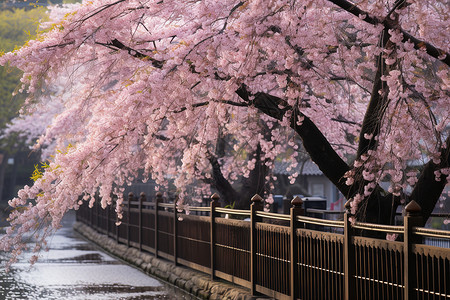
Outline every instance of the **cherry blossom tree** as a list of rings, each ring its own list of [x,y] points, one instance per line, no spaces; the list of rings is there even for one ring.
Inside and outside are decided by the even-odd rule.
[[[23,189],[9,205],[22,208],[10,216],[11,226],[2,241],[2,248],[17,255],[21,250],[20,240],[25,233],[44,225],[41,240],[57,228],[64,213],[79,206],[84,201],[94,202],[94,194],[99,191],[103,207],[112,204],[112,194],[122,201],[122,185],[132,181],[141,168],[160,185],[165,186],[168,177],[175,178],[180,204],[193,195],[188,186],[199,179],[210,179],[218,174],[231,181],[254,170],[256,161],[248,153],[255,153],[268,169],[272,168],[274,159],[290,147],[296,148],[294,132],[311,158],[349,201],[355,218],[389,225],[398,206],[413,199],[421,205],[425,221],[442,195],[449,178],[449,68],[450,64],[448,10],[445,1],[372,0],[353,2],[347,0],[261,1],[92,0],[65,11],[54,9],[46,31],[22,48],[0,58],[0,64],[9,64],[23,70],[22,89],[30,94],[24,109],[35,106],[42,91],[55,85],[59,78],[68,78],[67,86],[77,86],[71,96],[63,100],[64,108],[38,143],[56,139],[57,150],[42,172],[36,172],[34,185]],[[233,136],[234,155],[214,160],[220,136]],[[390,181],[389,189],[380,188],[381,181]],[[197,189],[209,188],[205,180]]]

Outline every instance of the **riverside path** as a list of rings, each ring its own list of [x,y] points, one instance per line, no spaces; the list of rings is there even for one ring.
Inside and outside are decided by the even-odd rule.
[[[39,261],[33,266],[28,263],[31,253],[25,253],[23,259],[13,266],[10,272],[6,273],[4,267],[0,271],[0,300],[19,299],[47,300],[45,299],[83,300],[134,299],[197,299],[189,294],[149,276],[134,268],[101,251],[97,247],[83,239],[73,231],[72,226],[75,221],[75,213],[70,213],[63,221],[63,226],[49,241],[49,252],[41,252]],[[4,265],[5,255],[0,253],[0,259]],[[31,246],[34,241],[30,241]]]

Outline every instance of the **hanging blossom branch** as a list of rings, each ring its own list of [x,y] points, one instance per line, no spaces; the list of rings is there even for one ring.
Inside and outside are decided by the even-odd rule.
[[[356,192],[352,187],[345,184],[344,175],[351,168],[343,161],[332,147],[329,142],[323,134],[317,127],[312,120],[296,109],[288,105],[283,99],[264,93],[258,93],[252,96],[244,85],[236,92],[243,100],[253,105],[264,113],[278,120],[282,121],[287,111],[294,111],[290,120],[290,127],[294,129],[302,139],[304,147],[313,161],[317,164],[319,168],[342,193],[347,196],[354,194]],[[304,120],[299,124],[298,120],[300,119]]]
[[[346,0],[327,0],[338,6],[366,22],[370,24],[375,25],[381,24],[387,29],[395,29],[400,31],[403,35],[403,42],[409,41],[413,43],[416,50],[425,49],[426,53],[432,57],[440,60],[448,66],[450,66],[450,54],[441,49],[438,48],[427,42],[421,40],[413,36],[404,30],[397,24],[391,21],[388,14],[388,17],[381,19],[374,17],[370,16],[370,14],[360,9],[357,5]],[[405,1],[401,0],[393,8],[401,7]]]

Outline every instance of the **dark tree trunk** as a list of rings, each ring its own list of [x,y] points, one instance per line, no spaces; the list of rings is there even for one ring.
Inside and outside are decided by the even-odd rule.
[[[258,144],[256,151],[250,155],[250,159],[256,158],[255,168],[251,170],[248,178],[243,178],[239,190],[232,186],[228,180],[223,175],[217,157],[210,155],[209,159],[213,170],[212,179],[209,183],[218,191],[221,196],[221,199],[225,205],[230,205],[237,209],[250,209],[251,199],[256,193],[262,196],[265,194],[266,184],[265,178],[268,173],[268,168],[265,164],[265,161],[261,161],[261,148]]]

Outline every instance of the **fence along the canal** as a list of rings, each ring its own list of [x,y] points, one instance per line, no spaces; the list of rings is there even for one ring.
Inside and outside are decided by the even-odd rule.
[[[385,226],[358,222],[352,226],[349,221],[349,215],[345,212],[343,221],[326,220],[304,216],[301,198],[295,198],[292,202],[291,215],[286,215],[264,212],[261,197],[256,195],[252,200],[251,210],[237,210],[218,207],[218,195],[212,195],[211,207],[191,208],[190,211],[209,212],[209,216],[186,215],[178,211],[173,204],[165,204],[160,193],[154,201],[149,203],[143,193],[137,201],[132,194],[123,206],[124,213],[121,225],[115,226],[117,219],[113,206],[102,210],[97,202],[91,210],[84,203],[77,213],[77,219],[120,242],[188,267],[211,274],[212,278],[221,278],[249,288],[254,292],[282,299],[450,299],[450,249],[420,244],[423,237],[430,237],[446,240],[450,239],[450,231],[428,229],[415,226],[421,223],[420,207],[413,201],[407,207],[403,226]],[[402,242],[369,238],[356,235],[360,230],[399,234]],[[247,217],[250,221],[230,219],[234,216]],[[338,229],[325,232],[316,229]]]

